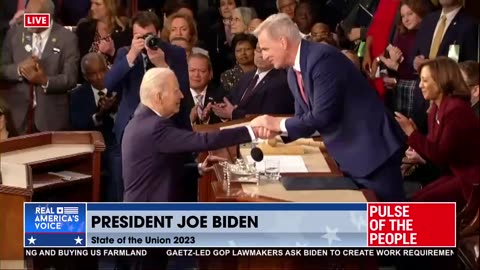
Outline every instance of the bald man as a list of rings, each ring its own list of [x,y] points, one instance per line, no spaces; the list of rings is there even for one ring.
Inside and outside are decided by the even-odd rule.
[[[73,130],[90,131],[98,131],[102,133],[107,148],[102,156],[102,174],[105,178],[103,192],[103,201],[121,201],[123,190],[120,169],[115,170],[114,155],[119,149],[113,130],[114,120],[118,105],[117,96],[106,97],[107,90],[104,85],[103,81],[108,68],[105,57],[101,54],[97,53],[89,53],[84,56],[81,61],[81,68],[82,74],[85,79],[85,83],[73,90],[70,94],[70,121]]]

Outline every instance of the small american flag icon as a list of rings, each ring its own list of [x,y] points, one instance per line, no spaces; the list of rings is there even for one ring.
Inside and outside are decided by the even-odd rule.
[[[78,207],[57,207],[57,214],[75,215],[79,214],[78,213]]]

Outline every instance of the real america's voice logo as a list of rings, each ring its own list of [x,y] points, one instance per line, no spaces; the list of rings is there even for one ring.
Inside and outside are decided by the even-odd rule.
[[[24,247],[80,247],[85,246],[86,224],[86,205],[77,203],[48,203],[25,203],[24,230]]]

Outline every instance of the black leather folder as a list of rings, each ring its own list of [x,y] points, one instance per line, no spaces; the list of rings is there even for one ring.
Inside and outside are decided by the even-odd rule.
[[[343,177],[282,177],[280,180],[286,190],[292,191],[299,190],[358,190],[359,188],[351,178]]]

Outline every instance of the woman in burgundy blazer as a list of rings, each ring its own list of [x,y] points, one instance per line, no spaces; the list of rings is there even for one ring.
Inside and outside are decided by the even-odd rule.
[[[469,197],[474,183],[478,183],[480,178],[480,124],[469,104],[470,92],[462,77],[460,70],[456,62],[446,57],[439,57],[425,63],[421,68],[421,76],[420,88],[425,99],[431,102],[428,117],[429,132],[426,136],[417,131],[414,122],[397,112],[396,119],[408,137],[408,144],[424,159],[443,169],[443,175],[412,196],[412,201],[432,201],[457,202],[457,206],[460,207],[465,204]]]

